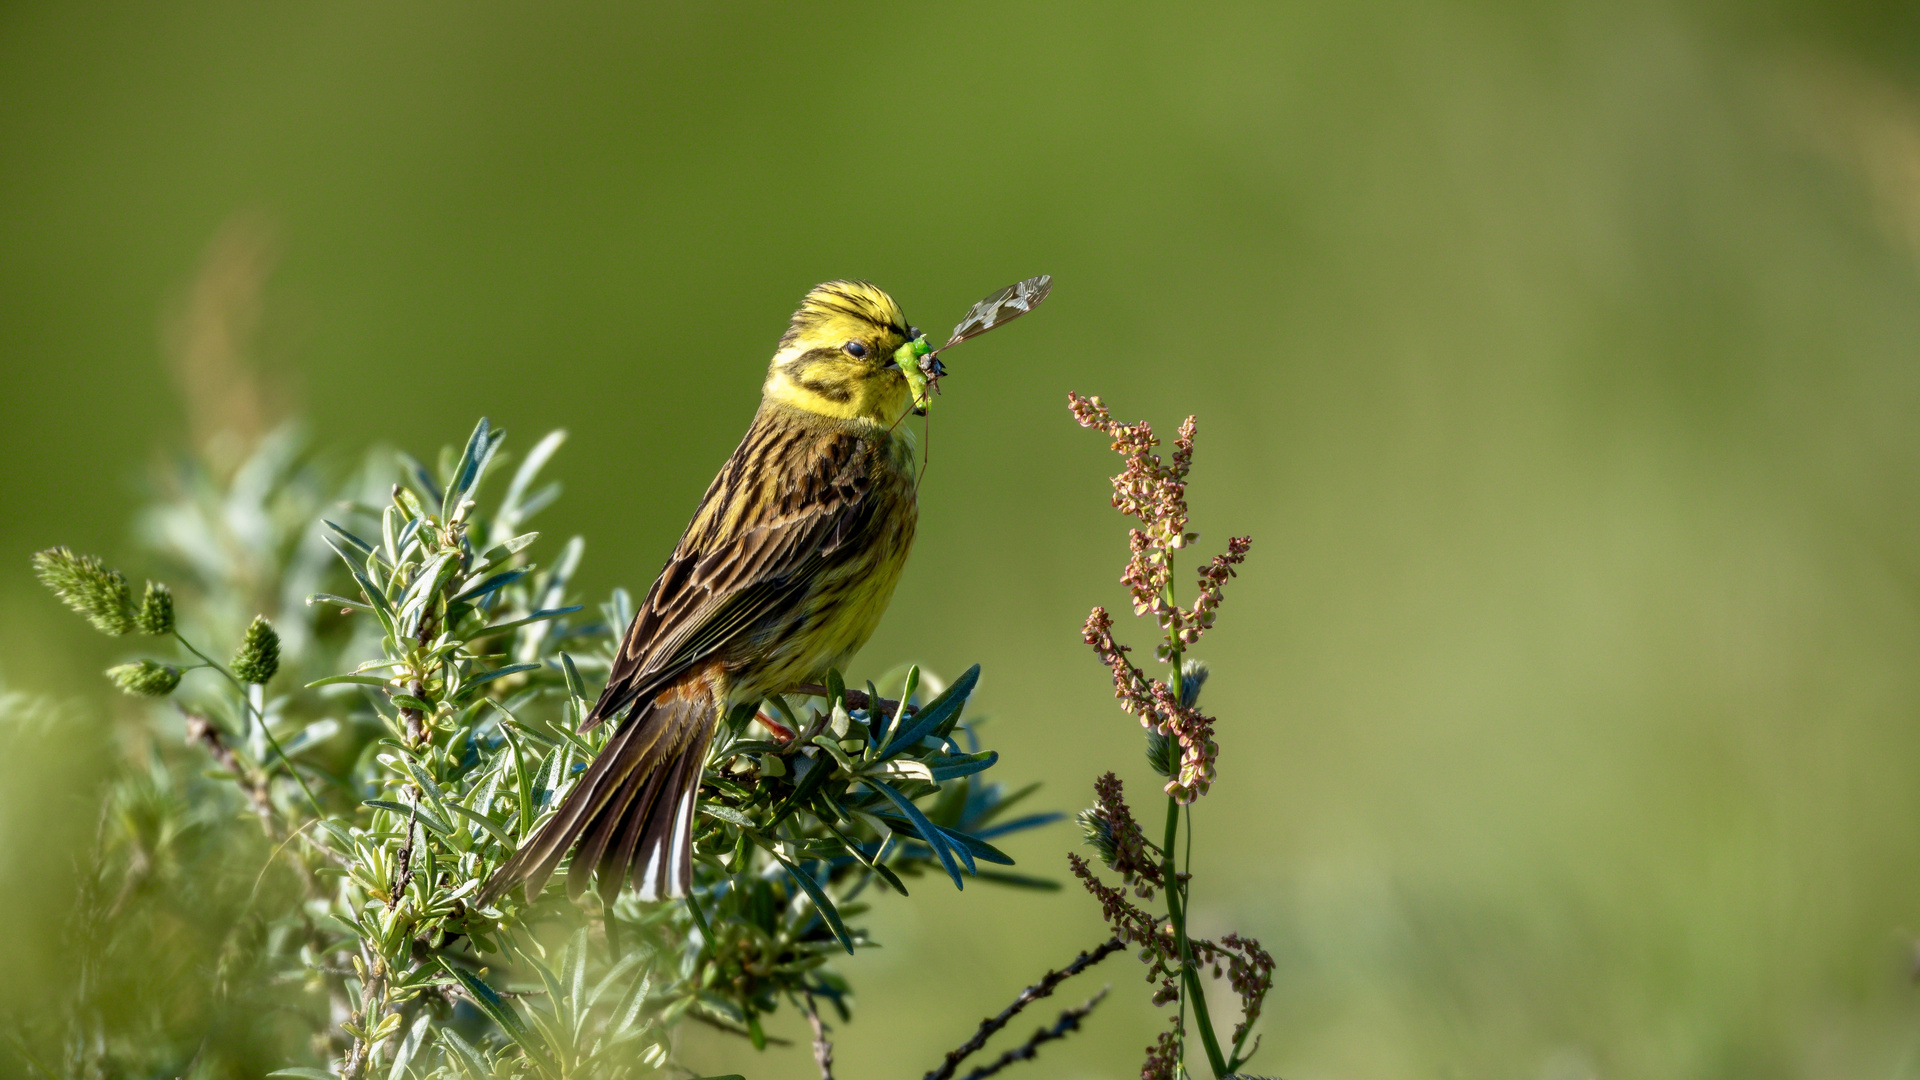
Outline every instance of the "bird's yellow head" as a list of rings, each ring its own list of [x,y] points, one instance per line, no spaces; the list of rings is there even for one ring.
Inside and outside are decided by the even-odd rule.
[[[864,419],[892,426],[909,407],[914,397],[894,354],[916,335],[891,297],[866,282],[835,281],[819,285],[809,292],[795,312],[773,358],[763,390],[765,400],[838,419]]]

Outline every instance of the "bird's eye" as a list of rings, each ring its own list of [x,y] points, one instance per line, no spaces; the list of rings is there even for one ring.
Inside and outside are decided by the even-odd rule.
[[[844,351],[853,357],[863,359],[867,356],[868,351],[865,345],[858,341],[850,341],[843,346]]]

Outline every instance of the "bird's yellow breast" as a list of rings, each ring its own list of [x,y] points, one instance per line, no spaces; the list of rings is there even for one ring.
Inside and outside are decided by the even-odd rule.
[[[846,553],[810,579],[790,618],[770,630],[766,637],[754,643],[750,660],[732,667],[728,696],[737,702],[791,690],[795,685],[820,682],[828,668],[844,670],[849,660],[870,639],[887,608],[907,560],[918,523],[911,442],[900,433],[875,431],[867,462],[873,511],[866,525],[847,547]]]

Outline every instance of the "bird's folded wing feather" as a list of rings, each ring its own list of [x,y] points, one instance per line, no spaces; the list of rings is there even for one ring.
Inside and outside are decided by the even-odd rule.
[[[770,617],[799,603],[818,569],[865,527],[873,512],[872,483],[864,464],[868,452],[858,436],[847,432],[810,432],[764,422],[764,413],[711,485],[681,541],[629,627],[603,693],[583,724],[583,730],[619,714],[640,697],[658,690],[695,663],[718,652]]]

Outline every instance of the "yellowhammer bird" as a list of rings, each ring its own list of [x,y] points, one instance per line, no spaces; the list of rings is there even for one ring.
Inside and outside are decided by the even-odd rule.
[[[628,714],[550,820],[499,870],[486,889],[490,897],[523,880],[530,898],[540,891],[568,850],[579,844],[567,881],[576,898],[597,869],[603,894],[611,898],[629,874],[642,899],[684,895],[691,885],[694,808],[706,754],[717,723],[730,707],[821,680],[828,668],[840,668],[869,639],[889,602],[913,539],[917,517],[912,448],[898,422],[916,400],[894,354],[915,336],[892,298],[868,283],[836,281],[813,288],[795,312],[768,369],[761,405],[744,439],[711,484],[672,556],[630,625],[602,693],[582,729]]]

